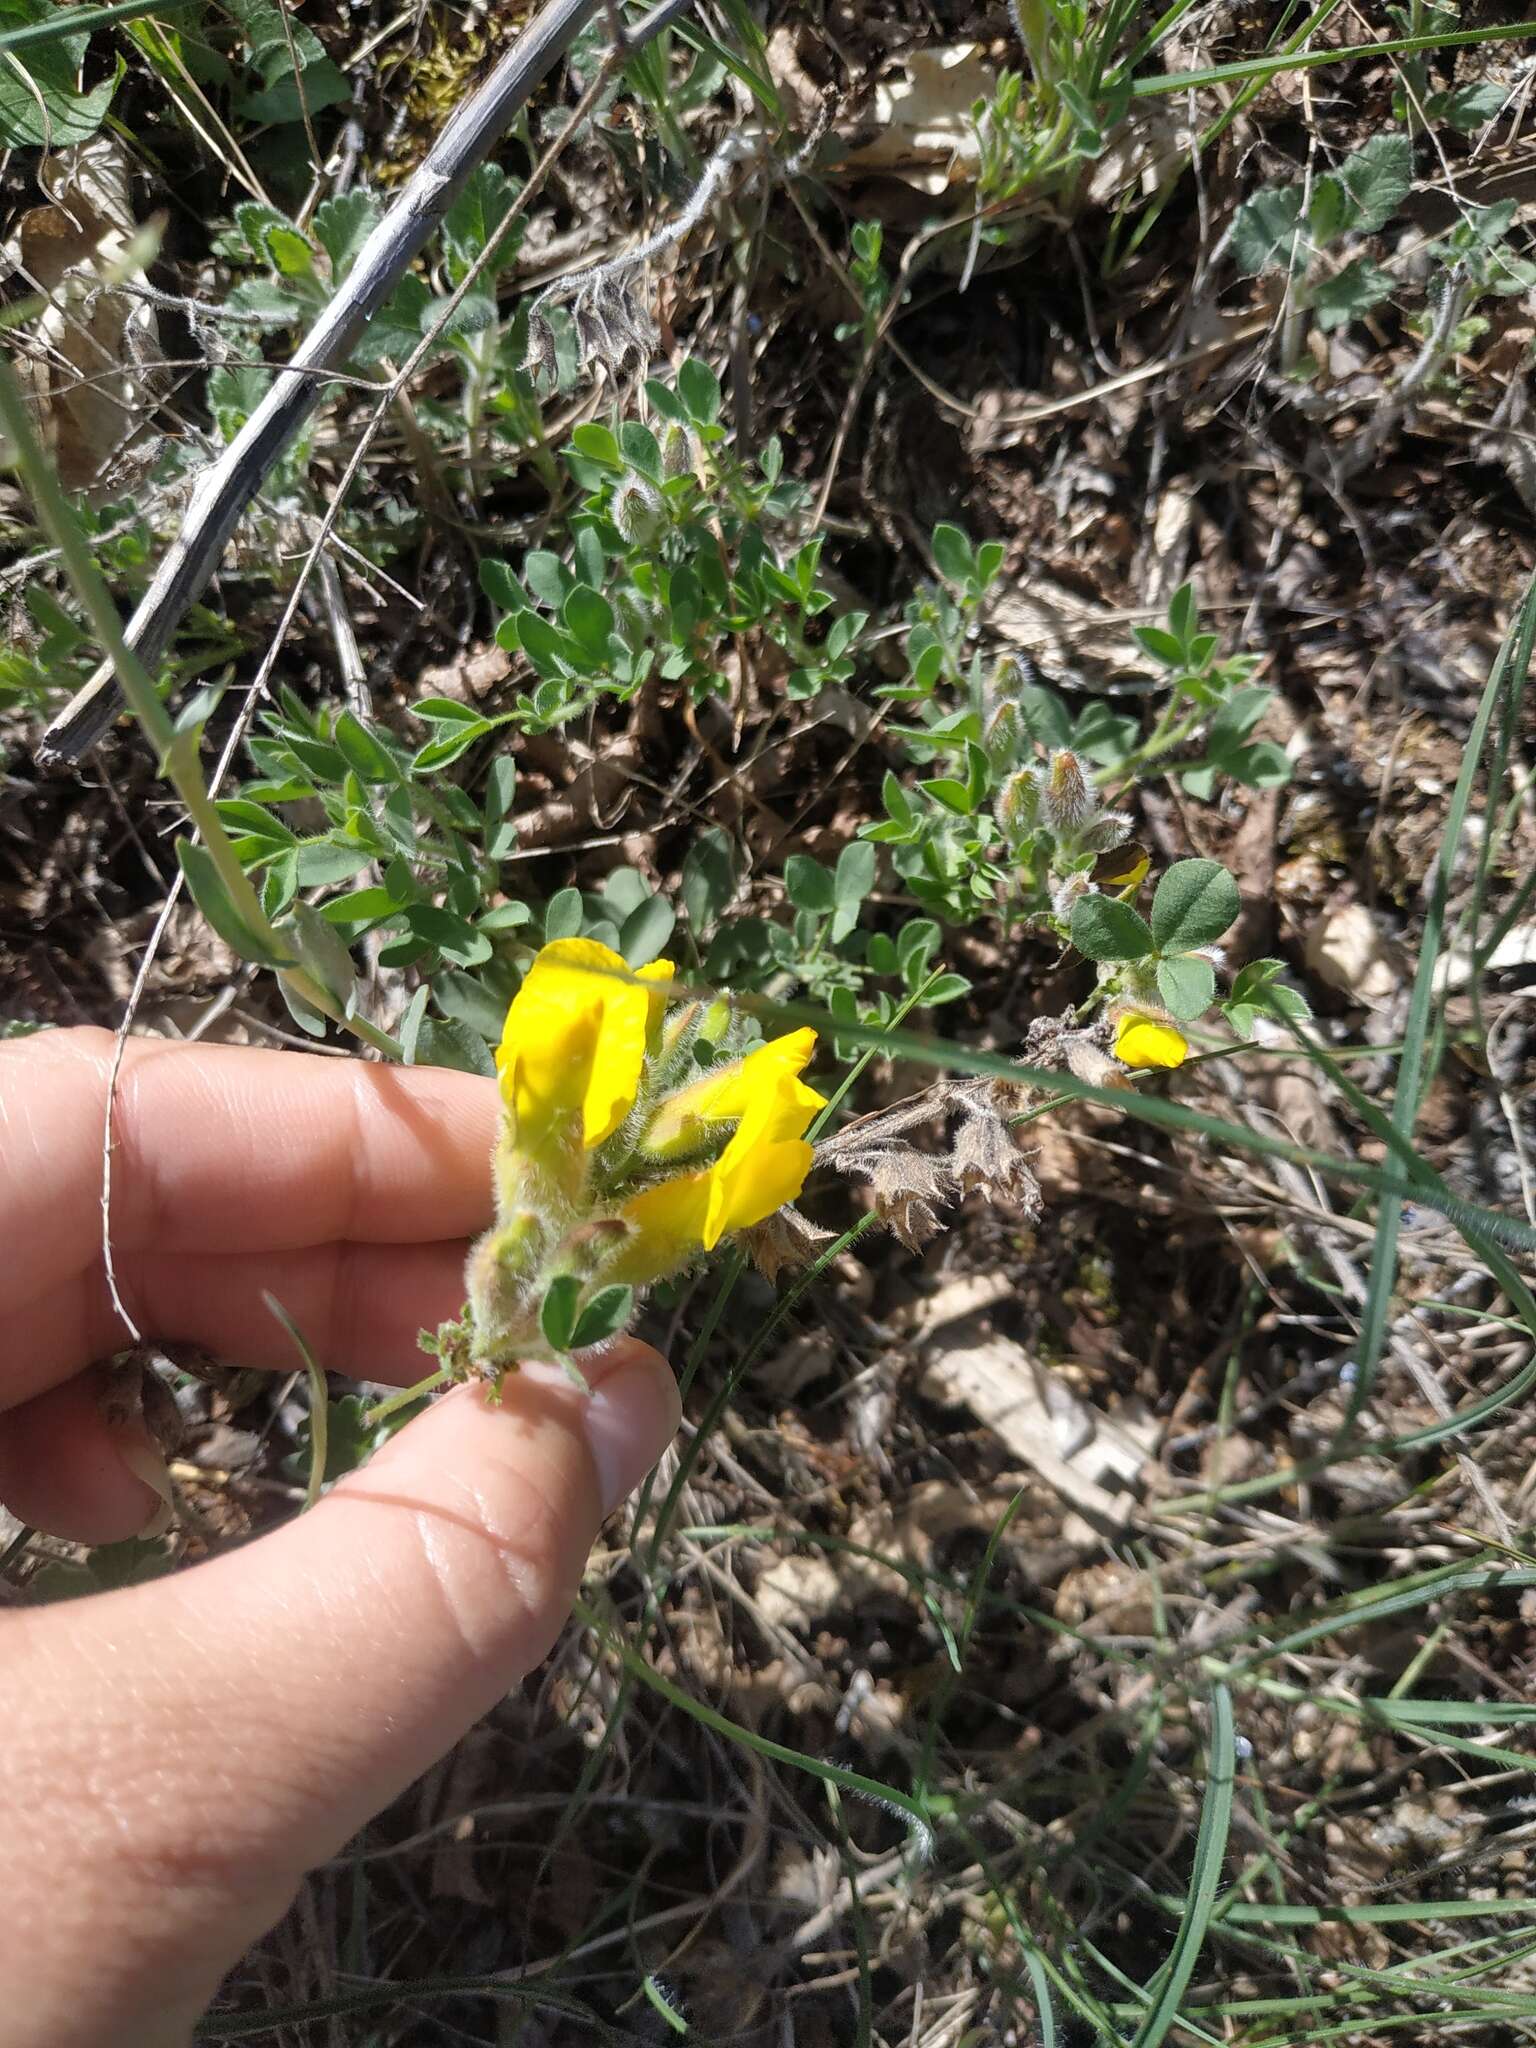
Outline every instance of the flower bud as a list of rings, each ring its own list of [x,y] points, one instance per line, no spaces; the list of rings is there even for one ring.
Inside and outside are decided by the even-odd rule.
[[[1027,738],[1017,702],[1006,700],[997,706],[987,726],[984,736],[984,749],[995,773],[1004,773],[1017,762]]]
[[[1092,817],[1097,807],[1097,800],[1089,773],[1084,762],[1070,750],[1060,749],[1051,754],[1043,803],[1044,812],[1049,823],[1062,832],[1074,833]]]
[[[1039,821],[1042,790],[1039,771],[1031,768],[1021,770],[1012,776],[1004,786],[996,806],[997,820],[1010,842],[1017,845],[1032,833]]]
[[[666,523],[665,508],[659,492],[648,482],[632,472],[617,486],[611,502],[611,516],[622,538],[630,545],[651,546],[660,538]]]
[[[674,421],[668,423],[660,438],[662,472],[664,479],[671,480],[692,472],[695,461],[693,438],[688,429],[680,422]]]

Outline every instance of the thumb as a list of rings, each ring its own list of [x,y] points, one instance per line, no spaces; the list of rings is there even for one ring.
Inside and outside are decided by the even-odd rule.
[[[227,1968],[286,1908],[305,1868],[330,1856],[541,1659],[563,1626],[601,1518],[640,1482],[676,1427],[679,1401],[669,1369],[650,1347],[623,1340],[594,1362],[586,1398],[554,1367],[531,1366],[508,1378],[500,1406],[476,1386],[449,1393],[305,1516],[247,1547],[175,1577],[82,1602],[6,1616],[0,1635],[0,1811],[7,1813],[0,1981],[28,1986],[27,2010],[9,2013],[6,2048],[38,2048],[67,2039],[78,2048],[159,2048],[184,2037]]]

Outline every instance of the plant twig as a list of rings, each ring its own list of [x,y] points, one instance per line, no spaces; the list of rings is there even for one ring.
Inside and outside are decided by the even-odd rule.
[[[399,196],[373,230],[350,273],[237,436],[201,477],[192,494],[183,528],[130,621],[124,637],[145,668],[156,666],[184,612],[207,585],[230,538],[265,477],[316,406],[325,380],[318,373],[344,365],[369,321],[439,227],[462,186],[502,136],[533,91],[596,11],[600,0],[547,0],[478,90],[459,107]],[[75,763],[98,742],[118,713],[120,690],[116,664],[107,659],[49,727],[36,751],[40,766],[59,767]],[[628,36],[627,54],[663,23],[652,14]]]

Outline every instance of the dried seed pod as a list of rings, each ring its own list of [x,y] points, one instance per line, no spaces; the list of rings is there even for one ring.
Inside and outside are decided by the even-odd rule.
[[[552,325],[542,312],[535,312],[530,317],[528,329],[528,348],[522,367],[526,373],[553,383],[557,376],[557,357],[555,337]]]

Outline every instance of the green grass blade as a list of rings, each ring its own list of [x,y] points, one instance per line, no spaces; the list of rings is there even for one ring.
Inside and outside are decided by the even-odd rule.
[[[191,0],[118,0],[118,4],[95,7],[62,8],[47,19],[0,33],[0,51],[9,53],[51,42],[73,35],[88,33],[98,28],[152,14],[168,16],[178,13],[191,4]]]
[[[1316,51],[1281,53],[1201,69],[1134,80],[1132,96],[1147,97],[1244,80],[1270,78],[1283,71],[1314,68],[1365,58],[1375,60],[1388,56],[1434,52],[1488,42],[1522,39],[1536,36],[1536,21],[1529,20],[1425,35],[1409,36]]]
[[[1536,637],[1536,579],[1532,579],[1515,619],[1492,666],[1469,736],[1444,826],[1425,917],[1417,970],[1404,1031],[1391,1118],[1392,1129],[1403,1144],[1410,1143],[1432,1067],[1426,1057],[1436,993],[1435,981],[1457,860],[1494,712],[1506,688],[1522,691]],[[1382,1196],[1356,1355],[1356,1376],[1339,1433],[1349,1435],[1367,1403],[1385,1339],[1396,1282],[1404,1193],[1394,1189]]]
[[[915,1849],[925,1856],[932,1846],[932,1826],[922,1805],[898,1789],[773,1741],[737,1723],[702,1701],[693,1698],[652,1667],[628,1641],[611,1629],[583,1600],[575,1602],[575,1619],[598,1635],[621,1659],[625,1670],[683,1714],[727,1740],[768,1759],[802,1771],[828,1785],[853,1794],[905,1817],[912,1826]]]
[[[1191,1979],[1205,1941],[1217,1895],[1231,1821],[1236,1763],[1235,1728],[1231,1696],[1224,1684],[1213,1687],[1207,1782],[1195,1848],[1193,1868],[1180,1926],[1164,1970],[1155,2002],[1133,2038],[1132,2048],[1159,2048],[1178,2016],[1179,2006]]]

